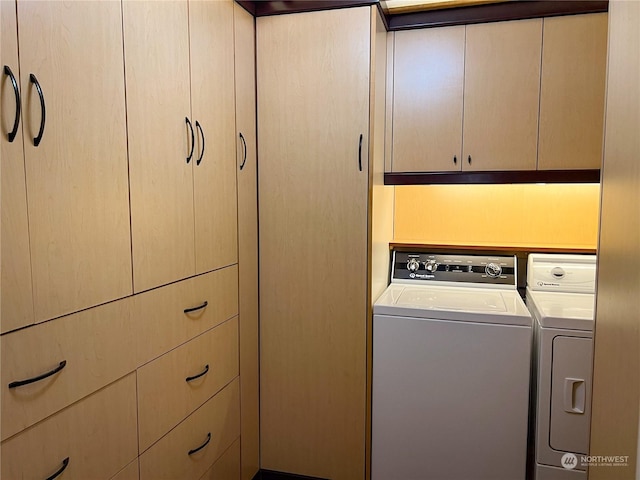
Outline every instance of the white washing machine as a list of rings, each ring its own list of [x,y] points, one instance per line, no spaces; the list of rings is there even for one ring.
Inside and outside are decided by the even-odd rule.
[[[374,305],[373,334],[372,427],[372,480],[515,480],[525,480],[532,334],[531,317],[516,288],[517,264],[515,256],[452,255],[394,252],[391,284]]]
[[[533,410],[535,429],[535,449],[534,480],[578,480],[587,478],[587,467],[581,461],[581,456],[588,455],[591,409],[592,365],[596,261],[596,255],[530,254],[528,259],[527,282],[527,304],[534,317],[534,388],[535,406]]]

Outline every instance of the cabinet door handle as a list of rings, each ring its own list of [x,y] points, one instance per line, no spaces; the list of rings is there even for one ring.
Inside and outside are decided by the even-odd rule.
[[[199,310],[203,309],[208,306],[208,301],[206,301],[202,303],[202,304],[195,307],[184,309],[184,312],[185,314],[193,312]]]
[[[239,139],[240,138],[243,144],[243,159],[239,168],[240,168],[241,171],[244,167],[246,162],[247,156],[247,147],[245,139],[242,133],[240,131],[239,135]]]
[[[457,157],[458,156],[454,155],[453,160],[454,164],[457,164]]]
[[[193,126],[190,121],[188,117],[185,117],[186,124],[189,126],[191,135],[191,149],[189,154],[186,159],[186,163],[188,164],[192,158],[194,152],[195,144],[195,138]]]
[[[195,124],[197,129],[199,129],[201,137],[202,137],[202,149],[199,157],[196,162],[196,165],[200,165],[201,161],[202,161],[205,149],[205,139],[204,135],[203,130],[199,122],[199,121],[196,120]]]
[[[38,147],[41,142],[43,135],[45,127],[46,119],[46,109],[44,95],[40,84],[35,75],[31,73],[30,76],[30,82],[33,83],[38,93],[40,102],[41,110],[41,119],[39,131],[37,135],[33,141],[35,147]]]
[[[69,463],[69,456],[62,461],[62,465],[61,468],[52,475],[46,478],[48,479],[45,480],[53,480],[62,474],[65,469],[66,469]]]
[[[209,370],[209,365],[207,364],[202,372],[196,375],[188,377],[185,378],[186,382],[189,382],[199,378],[207,374]]]
[[[472,163],[472,159],[470,154],[468,157],[468,164],[470,165]]]
[[[363,134],[360,134],[359,139],[358,159],[359,165],[359,171],[362,171],[362,148]]]
[[[66,365],[66,360],[64,360],[59,363],[59,365],[52,370],[43,374],[24,380],[15,381],[8,384],[8,388],[11,389],[22,386],[37,382],[41,380],[45,379],[61,371]]]
[[[12,71],[9,66],[5,65],[4,68],[4,73],[9,77],[13,87],[15,96],[16,108],[13,129],[7,134],[9,143],[13,142],[17,134],[19,124],[21,108],[21,102],[19,88],[15,77]]]
[[[201,450],[202,449],[210,442],[211,438],[211,434],[210,431],[207,435],[207,439],[206,440],[203,444],[196,448],[191,450],[189,450],[188,455],[191,455]]]

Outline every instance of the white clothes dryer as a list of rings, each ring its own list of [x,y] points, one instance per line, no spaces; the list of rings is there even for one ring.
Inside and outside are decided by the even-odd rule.
[[[534,318],[533,372],[535,381],[532,382],[534,402],[532,412],[535,431],[535,459],[533,480],[587,480],[587,465],[581,458],[588,455],[591,411],[592,365],[596,261],[596,255],[540,254],[530,254],[528,260],[526,302]]]

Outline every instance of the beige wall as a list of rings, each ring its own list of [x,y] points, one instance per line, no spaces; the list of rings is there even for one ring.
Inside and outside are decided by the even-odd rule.
[[[596,249],[599,209],[599,184],[551,184],[546,185],[453,185],[399,186],[395,188],[395,226],[394,238],[396,242],[413,242],[437,244],[517,246]]]

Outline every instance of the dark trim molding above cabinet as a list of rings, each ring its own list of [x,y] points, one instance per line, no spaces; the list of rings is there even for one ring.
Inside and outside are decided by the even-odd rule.
[[[377,4],[381,11],[387,31],[448,26],[522,19],[589,13],[608,12],[608,0],[512,0],[491,4],[485,4],[463,7],[429,10],[390,15],[384,13],[379,0],[235,0],[255,17],[292,13],[354,7]]]
[[[603,1],[597,0],[586,1],[546,0],[538,1],[516,0],[490,4],[486,4],[464,7],[423,11],[392,15],[388,17],[388,31],[420,28],[441,27],[448,26],[534,18],[589,13],[608,12],[608,0]]]
[[[543,170],[521,171],[493,171],[459,172],[411,173],[384,173],[384,185],[419,185],[442,184],[510,184],[533,183],[600,183],[600,169],[591,170]]]
[[[325,480],[323,479],[293,474],[260,469],[253,478],[253,480]]]

